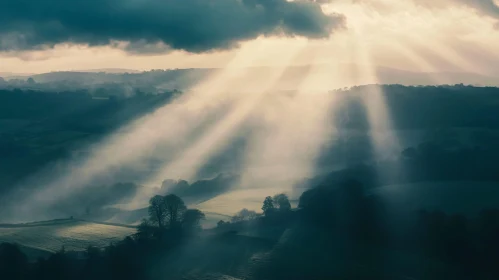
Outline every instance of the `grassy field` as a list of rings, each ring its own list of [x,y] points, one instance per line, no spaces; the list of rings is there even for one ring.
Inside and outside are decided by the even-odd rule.
[[[88,246],[105,247],[111,243],[120,241],[125,237],[134,233],[136,228],[126,226],[98,223],[79,220],[55,220],[53,221],[41,222],[26,224],[0,225],[0,242],[6,242],[17,243],[25,247],[50,252],[54,252],[61,249],[63,245],[66,250],[77,251],[85,250]]]

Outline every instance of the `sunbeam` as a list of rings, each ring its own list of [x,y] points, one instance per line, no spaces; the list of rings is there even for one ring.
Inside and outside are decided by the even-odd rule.
[[[246,189],[259,189],[263,192],[290,192],[293,186],[298,180],[315,175],[315,161],[324,145],[331,137],[334,132],[330,128],[331,115],[329,114],[334,108],[334,96],[326,91],[317,89],[329,88],[337,86],[335,71],[327,71],[328,75],[315,75],[316,68],[324,69],[323,65],[313,66],[301,79],[297,90],[287,93],[278,93],[268,96],[268,101],[258,110],[258,116],[255,121],[260,129],[251,136],[251,141],[245,158],[244,171],[241,182],[241,186]]]
[[[431,79],[437,84],[447,84],[450,82],[444,78],[439,77],[435,75],[438,71],[430,62],[413,50],[411,48],[409,45],[403,45],[399,42],[395,41],[391,41],[387,46],[389,48],[393,50],[393,51],[402,55],[415,64],[418,68],[418,70],[429,74]]]
[[[236,85],[229,78],[224,82],[232,84],[230,98],[235,98],[229,112],[204,135],[183,153],[161,169],[158,173],[148,184],[160,183],[164,178],[177,178],[192,179],[198,170],[210,157],[227,143],[237,130],[252,112],[255,107],[261,100],[264,95],[270,91],[276,82],[282,75],[286,69],[289,63],[306,44],[306,43],[281,51],[279,59],[281,66],[274,69],[263,79],[255,79],[255,72],[248,74]],[[246,84],[257,84],[248,90]],[[265,51],[258,54],[265,56]]]
[[[447,46],[441,42],[435,40],[431,46],[428,46],[426,42],[428,39],[421,36],[414,36],[408,37],[406,34],[405,38],[410,45],[414,45],[427,50],[427,51],[436,54],[440,58],[445,60],[455,66],[457,71],[468,72],[472,72],[482,74],[482,70],[473,63],[461,55],[451,47]]]
[[[377,78],[375,68],[371,60],[369,50],[365,45],[362,35],[362,30],[360,26],[355,26],[355,28],[352,32],[354,33],[353,49],[355,50],[355,57],[357,57],[359,67],[358,71],[359,76],[362,81],[366,80],[375,85],[369,87],[369,92],[362,95],[362,100],[368,115],[370,127],[370,135],[377,158],[392,153],[400,148],[397,137],[394,135],[387,105],[381,87],[377,85]]]
[[[32,211],[31,207],[43,207],[47,206],[68,195],[80,188],[103,176],[110,176],[113,170],[139,162],[145,159],[156,155],[157,149],[171,151],[185,145],[185,139],[194,132],[202,127],[209,118],[217,112],[220,96],[227,88],[225,83],[229,78],[246,71],[244,67],[250,66],[251,58],[256,50],[258,51],[259,42],[254,42],[245,46],[224,71],[215,75],[215,78],[203,83],[195,90],[184,94],[177,99],[152,113],[133,122],[117,132],[95,148],[93,153],[83,162],[69,162],[70,169],[69,173],[55,179],[47,185],[33,193],[25,199],[30,202],[30,208],[22,211]],[[206,90],[203,95],[199,94],[200,89]],[[220,87],[218,92],[216,86]]]

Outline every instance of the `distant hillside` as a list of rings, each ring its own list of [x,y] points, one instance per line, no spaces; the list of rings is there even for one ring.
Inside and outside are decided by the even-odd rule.
[[[0,72],[0,77],[6,78],[8,79],[23,78],[31,76],[37,74],[31,73],[22,73],[4,72]]]
[[[296,90],[302,87],[304,81],[330,81],[326,83],[307,83],[307,88],[314,90],[328,90],[367,84],[400,84],[408,86],[419,85],[447,85],[460,84],[480,86],[499,86],[498,78],[470,72],[437,72],[433,73],[403,70],[384,67],[379,67],[373,70],[376,75],[376,80],[366,77],[363,70],[366,66],[351,64],[319,64],[317,65],[307,65],[291,66],[285,69],[279,79],[275,81],[274,88],[280,90]],[[94,91],[99,88],[121,88],[126,87],[150,92],[168,89],[187,90],[223,70],[214,68],[194,68],[192,69],[178,69],[141,71],[126,69],[99,69],[72,71],[65,71],[36,74],[21,74],[5,73],[6,80],[27,80],[30,76],[38,84],[24,84],[19,81],[12,82],[12,86],[30,88],[37,88],[47,90],[80,90],[84,89]],[[272,67],[250,67],[245,69],[244,76],[253,79],[265,77],[276,71],[282,71]]]
[[[96,69],[80,70],[74,72],[85,72],[104,73],[116,74],[125,73],[139,73],[142,71],[138,70],[131,69],[113,68],[104,68],[100,69]]]
[[[498,77],[493,77],[470,72],[420,72],[406,71],[392,68],[380,67],[377,72],[379,83],[386,84],[420,85],[422,86],[427,85],[435,85],[450,84],[448,85],[460,84],[480,86],[499,86],[499,81]]]
[[[199,82],[208,75],[213,73],[213,69],[186,69],[164,70],[153,70],[144,72],[121,70],[105,71],[105,69],[97,69],[99,70],[53,72],[34,75],[31,77],[38,83],[66,83],[70,82],[74,87],[85,88],[91,88],[99,85],[103,86],[107,84],[121,84],[139,88],[142,87],[146,88],[150,87],[158,89],[162,88],[173,89],[186,89]]]

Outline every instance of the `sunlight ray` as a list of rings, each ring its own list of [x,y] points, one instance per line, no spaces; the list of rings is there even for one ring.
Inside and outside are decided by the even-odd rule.
[[[227,143],[237,130],[252,112],[256,106],[267,92],[272,90],[272,88],[284,72],[297,53],[305,47],[306,43],[281,51],[279,60],[283,62],[281,66],[274,68],[264,79],[259,81],[254,79],[254,75],[259,73],[249,74],[243,78],[244,83],[240,83],[232,88],[232,95],[236,95],[232,107],[227,114],[198,141],[160,170],[148,184],[156,184],[167,178],[175,178],[192,179],[198,170],[210,157]],[[245,83],[257,84],[249,89],[245,89]],[[260,53],[262,56],[266,53]]]
[[[467,72],[482,73],[481,69],[478,68],[475,64],[471,62],[452,48],[447,46],[440,42],[435,40],[430,47],[426,43],[428,39],[426,39],[420,36],[413,36],[406,38],[409,44],[418,46],[431,52],[437,55],[441,58],[454,65],[455,65],[458,71]]]
[[[362,27],[357,25],[353,31],[354,36],[353,49],[357,52],[354,54],[357,58],[359,67],[358,72],[360,77],[365,77],[372,85],[367,94],[362,95],[363,102],[367,113],[370,126],[370,135],[373,146],[375,150],[376,157],[380,158],[385,156],[396,150],[400,149],[400,145],[396,136],[393,131],[392,121],[390,117],[387,105],[381,87],[377,85],[378,81],[375,68],[371,60],[370,51],[366,46],[363,40],[362,33]]]
[[[393,41],[390,44],[390,48],[399,53],[403,55],[412,62],[420,68],[418,70],[429,75],[430,79],[437,85],[445,85],[451,83],[449,79],[444,76],[438,75],[438,69],[427,60],[423,56],[419,54],[408,45],[403,45],[399,42]]]
[[[334,108],[334,97],[323,88],[335,87],[338,82],[335,78],[336,70],[332,65],[328,75],[315,75],[316,68],[322,68],[319,70],[329,70],[322,67],[313,66],[311,70],[302,79],[298,88],[295,92],[288,94],[277,93],[268,97],[268,101],[259,109],[257,122],[263,129],[256,131],[251,138],[251,142],[245,158],[245,170],[241,182],[241,187],[246,188],[263,187],[267,191],[281,189],[290,190],[296,181],[313,175],[315,170],[315,161],[323,146],[333,133],[328,126],[330,119],[328,112]]]
[[[211,89],[204,96],[196,92],[187,92],[172,102],[141,118],[124,127],[95,147],[93,152],[84,162],[69,162],[70,168],[69,173],[55,179],[48,185],[31,194],[26,200],[30,201],[29,205],[43,207],[58,200],[84,186],[114,170],[140,161],[153,155],[159,146],[177,147],[185,142],[184,138],[202,125],[204,121],[212,112],[203,109],[212,105],[209,101],[217,98],[217,94],[222,94],[215,87],[226,88],[224,82],[229,77],[245,71],[244,67],[250,66],[252,62],[251,58],[259,47],[253,43],[245,46],[228,66],[209,80],[201,83],[198,88],[207,87]]]

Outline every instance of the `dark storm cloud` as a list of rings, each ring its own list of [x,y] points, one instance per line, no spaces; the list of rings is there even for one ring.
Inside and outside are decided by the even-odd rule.
[[[108,45],[118,41],[130,42],[125,49],[132,51],[164,51],[170,48],[197,52],[230,48],[236,45],[239,41],[256,38],[260,35],[302,36],[312,38],[327,38],[333,29],[343,27],[345,19],[340,15],[325,15],[317,3],[307,1],[265,0],[0,0],[0,51],[13,51],[49,48],[60,43],[71,43],[95,45]]]

